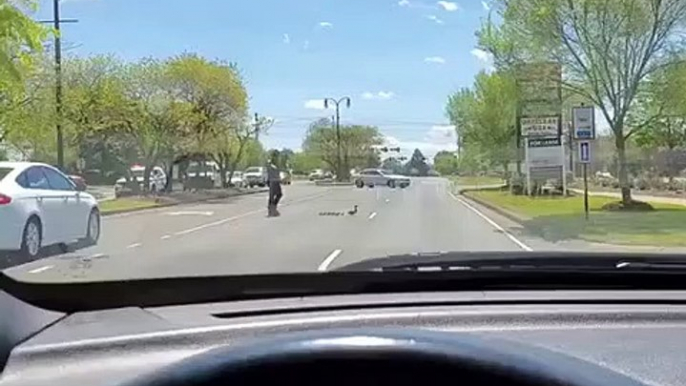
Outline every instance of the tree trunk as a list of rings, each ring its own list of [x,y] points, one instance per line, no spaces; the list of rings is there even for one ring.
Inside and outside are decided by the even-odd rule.
[[[619,129],[619,134],[615,130],[615,142],[619,166],[618,173],[619,184],[620,186],[622,198],[622,203],[626,206],[631,204],[631,191],[626,158],[626,141],[623,135],[623,131]]]

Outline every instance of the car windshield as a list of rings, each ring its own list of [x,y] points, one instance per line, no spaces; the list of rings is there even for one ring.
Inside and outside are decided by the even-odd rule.
[[[473,253],[538,256],[537,252],[658,252],[686,258],[686,0],[358,0],[71,0],[0,0],[0,179],[14,169],[17,183],[0,183],[0,270],[21,280],[66,282],[266,274],[327,274],[363,262],[422,261],[425,255],[474,257]],[[62,180],[58,172],[81,177],[76,185]]]

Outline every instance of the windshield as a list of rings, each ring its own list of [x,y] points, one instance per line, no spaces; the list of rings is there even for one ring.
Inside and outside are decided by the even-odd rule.
[[[685,253],[686,245],[686,0],[583,0],[365,0],[298,0],[96,1],[0,0],[8,33],[0,33],[0,64],[0,159],[4,165],[38,165],[17,184],[2,184],[0,208],[18,214],[12,218],[0,213],[0,251],[11,251],[0,266],[22,281],[92,281],[189,276],[311,273],[324,275],[348,265],[388,257],[483,252],[511,253],[595,251]],[[79,175],[78,192],[60,193],[59,175],[47,179],[41,165],[54,165],[66,175]],[[63,20],[57,33],[51,23],[56,2]],[[26,241],[24,229],[33,220],[42,228]],[[125,183],[130,168],[137,183]],[[14,167],[1,167],[0,179]],[[144,169],[152,172],[144,184]]]

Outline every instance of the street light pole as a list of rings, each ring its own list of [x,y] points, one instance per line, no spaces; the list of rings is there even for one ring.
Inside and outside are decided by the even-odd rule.
[[[61,23],[75,23],[79,21],[75,19],[60,19],[60,15],[59,0],[53,0],[53,20],[48,20],[38,21],[41,23],[52,23],[55,30],[54,46],[55,72],[56,81],[55,92],[55,104],[56,120],[55,118],[56,129],[57,165],[59,169],[64,170],[64,145],[62,125],[62,81],[61,32]]]
[[[333,103],[336,109],[335,122],[336,133],[337,143],[337,168],[336,173],[338,182],[341,182],[343,177],[343,173],[341,154],[341,144],[340,121],[340,104],[346,101],[346,106],[350,109],[351,101],[351,97],[343,97],[338,100],[331,98],[325,98],[324,103],[325,108],[328,108],[329,103]]]
[[[62,125],[62,82],[61,49],[59,0],[53,0],[53,9],[54,13],[53,17],[55,32],[55,71],[56,79],[55,98],[56,106],[55,104],[56,119],[57,163],[60,170],[64,171],[64,145]]]

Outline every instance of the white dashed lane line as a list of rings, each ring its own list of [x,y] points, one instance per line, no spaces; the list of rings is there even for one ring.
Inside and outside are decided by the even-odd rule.
[[[162,240],[166,240],[171,238],[173,236],[169,235],[164,235],[163,237],[162,235],[160,239]]]
[[[125,248],[130,249],[137,248],[143,245],[140,243],[134,243],[129,245]]]
[[[323,272],[327,270],[328,268],[338,256],[342,253],[342,249],[336,249],[329,254],[323,262],[319,265],[318,270],[319,272]]]
[[[377,216],[377,212],[373,212],[369,215],[368,219],[371,220],[375,218]]]

